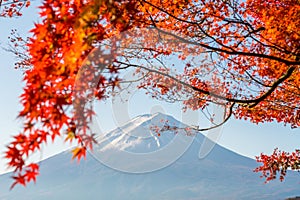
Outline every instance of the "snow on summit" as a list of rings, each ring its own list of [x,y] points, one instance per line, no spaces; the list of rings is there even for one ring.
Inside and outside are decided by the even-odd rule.
[[[97,147],[98,150],[103,151],[115,148],[132,152],[140,153],[144,153],[154,151],[159,149],[171,142],[176,135],[175,135],[174,131],[160,131],[165,125],[169,125],[181,127],[184,125],[172,117],[165,115],[161,113],[156,113],[154,114],[147,114],[136,117],[124,125],[115,129],[115,130],[109,132],[98,136],[97,141],[98,142]],[[154,131],[158,129],[158,132]]]

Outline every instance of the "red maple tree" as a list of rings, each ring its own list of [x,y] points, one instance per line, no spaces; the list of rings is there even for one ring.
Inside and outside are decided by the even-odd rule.
[[[137,74],[141,74],[143,78],[138,88],[147,90],[147,93],[154,97],[168,101],[184,101],[184,109],[204,109],[211,103],[223,106],[225,110],[224,124],[230,117],[249,120],[254,123],[259,123],[275,121],[285,123],[296,129],[300,124],[300,111],[299,106],[300,86],[300,4],[299,0],[248,0],[244,1],[204,0],[193,1],[187,0],[162,1],[154,0],[120,0],[114,1],[82,0],[66,1],[45,0],[40,8],[40,20],[31,31],[32,35],[26,43],[26,58],[17,63],[22,68],[26,69],[24,77],[25,86],[20,99],[23,107],[18,116],[24,120],[24,127],[7,149],[5,156],[9,161],[8,165],[15,169],[14,185],[19,183],[24,185],[35,178],[38,173],[38,166],[34,163],[26,165],[26,158],[50,138],[54,140],[67,130],[67,141],[76,140],[79,146],[73,150],[73,158],[85,157],[87,147],[92,148],[93,136],[88,134],[88,123],[94,113],[91,107],[86,107],[85,100],[89,98],[103,99],[110,95],[110,91],[120,86],[120,79],[118,75],[122,70],[130,68],[135,69]],[[288,168],[299,169],[299,150],[291,154],[275,150],[273,155],[269,156],[263,154],[256,159],[264,165],[255,170],[261,171],[268,181],[276,178],[276,173],[280,171],[282,180]],[[29,5],[29,1],[13,3],[4,9],[2,16],[21,15],[17,8]],[[117,48],[118,52],[105,57],[105,49],[101,48],[102,42],[112,38],[111,48]],[[81,73],[85,84],[75,86],[76,79],[84,66],[91,70]],[[176,62],[165,62],[165,57],[178,58]],[[85,63],[87,56],[93,61]],[[103,76],[103,70],[109,72]],[[210,78],[204,78],[209,73]]]

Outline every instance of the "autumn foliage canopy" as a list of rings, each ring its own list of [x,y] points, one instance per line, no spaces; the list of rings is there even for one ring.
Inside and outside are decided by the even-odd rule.
[[[247,0],[243,1],[233,0],[115,0],[44,0],[39,9],[40,20],[31,31],[32,35],[28,41],[12,35],[12,43],[24,42],[26,46],[25,56],[17,62],[17,67],[25,69],[24,79],[25,85],[20,100],[23,106],[18,116],[24,120],[24,127],[8,146],[5,154],[9,166],[14,169],[14,185],[27,183],[35,180],[39,170],[36,163],[26,163],[27,156],[40,149],[42,144],[60,137],[67,131],[66,141],[78,141],[78,147],[73,150],[73,158],[85,157],[87,148],[92,148],[95,136],[88,133],[88,122],[94,114],[93,109],[85,106],[85,101],[77,96],[83,96],[100,100],[107,98],[113,90],[120,87],[122,70],[132,69],[143,77],[138,87],[154,97],[168,101],[183,101],[183,109],[203,109],[211,103],[223,106],[225,111],[224,122],[231,117],[248,120],[254,123],[278,121],[297,129],[300,124],[300,0]],[[283,179],[287,169],[300,169],[300,158],[299,151],[288,153],[275,150],[273,155],[261,155],[257,159],[263,165],[255,170],[261,172],[267,181],[275,179],[277,173]],[[28,0],[11,2],[2,0],[2,17],[21,16],[21,8],[31,5]],[[92,88],[83,94],[74,87],[80,71],[88,65],[92,70],[82,74],[87,85],[76,86]],[[122,46],[122,50],[105,57],[96,55],[104,55],[105,49],[102,42],[112,38],[119,38],[115,40],[110,40],[112,49]],[[166,57],[174,58],[175,62],[164,62]],[[85,63],[87,56],[92,56],[93,62]],[[150,32],[143,35],[141,30]]]

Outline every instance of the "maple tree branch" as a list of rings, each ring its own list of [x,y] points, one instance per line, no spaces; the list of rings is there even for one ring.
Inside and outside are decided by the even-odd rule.
[[[289,66],[292,65],[300,65],[300,62],[298,61],[291,61],[287,60],[274,56],[264,54],[248,52],[234,51],[236,50],[230,51],[226,50],[215,47],[209,46],[209,45],[188,40],[172,33],[168,32],[158,28],[156,28],[158,31],[170,36],[172,36],[180,41],[184,43],[193,45],[200,46],[207,49],[213,50],[217,52],[220,52],[225,53],[229,55],[239,55],[252,57],[265,58],[283,63]]]
[[[234,103],[247,104],[252,104],[248,106],[251,108],[254,107],[259,103],[267,98],[279,85],[292,75],[292,74],[296,68],[294,67],[290,67],[287,72],[287,73],[283,75],[273,83],[271,88],[269,90],[259,97],[254,99],[236,99],[223,96],[217,94],[211,91],[205,90],[191,85],[172,76],[168,74],[158,70],[152,69],[139,65],[132,64],[126,63],[119,61],[115,61],[121,64],[137,68],[140,68],[146,70],[150,72],[156,73],[169,78],[180,84],[200,93],[205,94],[209,96],[214,97],[218,99],[223,100]]]
[[[247,27],[251,27],[249,28],[253,31],[251,32],[255,32],[255,30],[250,23],[240,20],[233,20],[229,18],[224,18],[223,21],[230,23],[238,24],[242,24],[246,26]]]
[[[252,37],[252,33],[253,34],[257,33],[266,29],[263,27],[261,27],[255,30],[251,30],[253,31],[249,32],[245,35],[244,35],[242,40],[238,42],[235,46],[236,48],[249,37],[259,43],[265,46],[266,46],[266,45]]]
[[[290,77],[296,68],[297,67],[290,67],[287,72],[287,73],[283,75],[279,78],[273,83],[271,88],[265,93],[257,99],[255,100],[257,101],[253,103],[255,104],[250,105],[249,108],[255,107],[257,104],[267,98],[279,85],[280,84],[286,80],[286,79]]]
[[[169,32],[163,30],[154,25],[154,28],[163,33],[174,37],[175,38],[185,43],[199,46],[218,52],[222,52],[231,55],[238,55],[249,56],[254,57],[265,58],[281,62],[287,65],[300,65],[300,62],[296,60],[297,61],[292,61],[280,58],[280,57],[273,56],[259,53],[237,51],[229,47],[222,45],[225,48],[229,48],[230,50],[223,49],[216,47],[211,46],[203,43],[199,43],[187,40],[179,36]],[[179,21],[199,26],[205,19],[202,19],[200,23],[198,22],[194,22],[182,19],[173,15],[172,14],[157,6],[152,3],[145,0],[140,0],[143,2],[153,7],[166,14]],[[256,33],[265,29],[264,27],[261,27],[255,30],[252,26],[252,31],[250,35],[254,33]],[[153,20],[152,23],[156,23]],[[209,36],[210,38],[213,36]],[[246,23],[241,23],[244,24]]]
[[[229,108],[229,112],[227,116],[221,123],[217,124],[214,126],[206,128],[202,128],[200,129],[197,127],[190,127],[193,129],[197,131],[206,131],[217,128],[221,126],[227,122],[231,117],[233,113],[233,107],[235,106],[235,102],[234,104],[233,102]],[[225,105],[225,109],[226,111],[226,107]]]
[[[29,0],[20,0],[16,2],[17,1],[3,3],[3,0],[0,0],[0,9],[1,7],[1,6],[5,6],[18,3],[19,2],[26,2]]]
[[[265,84],[255,78],[246,70],[245,71],[245,72],[248,76],[250,79],[259,84],[265,87],[271,87],[273,86],[267,85]]]
[[[198,23],[197,25],[198,29],[206,36],[211,39],[216,43],[219,45],[232,51],[234,51],[234,49],[232,49],[232,47],[225,45],[217,40],[217,39],[210,35],[202,28],[201,27]]]
[[[187,126],[191,129],[200,132],[208,131],[219,127],[226,123],[231,117],[233,113],[233,108],[235,104],[236,103],[232,103],[229,108],[229,112],[228,114],[221,123],[217,124],[211,122],[216,125],[210,127],[204,128],[199,128],[199,126],[193,126],[195,125],[189,126]],[[181,128],[176,126],[165,125],[161,131],[178,130],[183,130],[187,132],[188,132],[186,127]],[[225,105],[225,109],[226,111],[226,107]],[[224,104],[223,105],[224,107]]]

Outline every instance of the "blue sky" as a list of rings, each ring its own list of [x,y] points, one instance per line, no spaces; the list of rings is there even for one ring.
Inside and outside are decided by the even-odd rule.
[[[300,135],[300,129],[291,130],[289,126],[285,127],[281,124],[273,123],[262,124],[256,125],[249,122],[239,121],[233,119],[224,125],[221,137],[218,142],[221,145],[240,154],[253,158],[261,152],[271,153],[275,147],[288,151],[292,151],[299,147]],[[18,97],[22,92],[22,71],[14,69],[14,55],[0,48],[0,89],[1,93],[0,104],[0,131],[1,135],[0,144],[0,152],[2,153],[10,140],[11,136],[18,133],[21,129],[22,124],[20,119],[15,119],[21,108]],[[38,21],[37,9],[38,3],[34,1],[29,9],[24,10],[24,16],[20,18],[16,19],[0,18],[0,25],[1,29],[0,36],[0,43],[1,47],[7,47],[9,34],[11,29],[17,28],[19,32],[25,35],[33,27],[33,23]],[[149,113],[160,106],[167,114],[171,114],[176,117],[180,116],[181,112],[178,105],[163,104],[147,97],[139,92],[131,96],[128,108],[129,114],[132,118],[141,114]],[[110,102],[100,103],[97,108],[98,118],[99,123],[103,131],[108,131],[119,125],[116,121],[116,117],[112,112],[112,106]],[[69,148],[69,144],[65,144],[61,141],[57,141],[54,145],[50,143],[43,148],[41,158],[39,154],[32,158],[38,160],[57,153],[65,149]],[[4,172],[6,168],[4,159],[0,159],[0,173]]]

